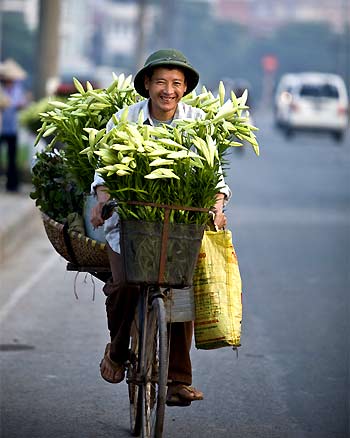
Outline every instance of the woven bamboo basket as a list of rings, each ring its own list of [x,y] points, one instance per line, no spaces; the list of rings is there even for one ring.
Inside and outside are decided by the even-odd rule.
[[[42,217],[46,233],[52,245],[59,254],[68,261],[76,265],[87,267],[91,266],[96,267],[108,267],[109,265],[107,250],[105,243],[98,242],[86,236],[76,232],[68,231],[64,224],[57,222],[42,212]]]

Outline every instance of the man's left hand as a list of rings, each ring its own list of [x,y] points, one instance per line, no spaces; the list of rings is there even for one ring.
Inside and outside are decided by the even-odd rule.
[[[214,218],[214,224],[217,228],[218,229],[222,229],[226,227],[227,221],[226,215],[222,212],[216,212]]]

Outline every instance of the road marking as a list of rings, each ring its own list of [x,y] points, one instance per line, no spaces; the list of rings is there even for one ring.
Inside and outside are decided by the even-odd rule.
[[[56,262],[57,264],[57,254],[54,253],[51,257],[46,260],[39,270],[38,270],[23,283],[19,286],[12,292],[11,297],[3,307],[0,311],[0,324],[2,323],[10,312],[15,306],[21,298],[23,298],[40,279]]]

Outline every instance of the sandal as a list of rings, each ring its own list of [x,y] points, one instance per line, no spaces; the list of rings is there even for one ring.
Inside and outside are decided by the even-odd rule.
[[[100,364],[100,369],[101,377],[106,381],[110,383],[119,383],[124,380],[125,374],[125,367],[123,364],[119,364],[113,361],[110,357],[110,343],[106,345],[104,356]],[[111,372],[113,373],[113,378],[110,378]]]
[[[192,401],[203,400],[203,393],[195,388],[184,384],[172,384],[168,386],[168,390],[166,402],[167,406],[189,406]]]

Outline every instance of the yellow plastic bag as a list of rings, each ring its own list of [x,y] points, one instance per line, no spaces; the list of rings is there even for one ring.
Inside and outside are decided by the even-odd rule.
[[[214,349],[229,346],[240,347],[242,312],[242,285],[237,258],[232,242],[231,230],[205,231],[203,238],[193,281],[193,286],[195,305],[195,344],[198,349]]]

